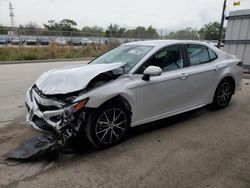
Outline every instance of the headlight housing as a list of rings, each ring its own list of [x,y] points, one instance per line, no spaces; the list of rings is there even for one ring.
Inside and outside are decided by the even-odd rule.
[[[72,114],[77,112],[85,107],[89,99],[90,98],[86,98],[86,99],[79,101],[76,102],[68,107],[66,107],[65,113],[68,115]]]

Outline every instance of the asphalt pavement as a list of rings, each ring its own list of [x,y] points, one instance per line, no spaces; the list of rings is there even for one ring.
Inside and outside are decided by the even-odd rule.
[[[83,149],[81,154],[71,154],[55,156],[48,155],[41,159],[22,163],[15,161],[8,161],[7,165],[0,161],[0,187],[42,187],[46,188],[81,187],[162,187],[186,187],[213,187],[240,188],[250,187],[250,80],[244,80],[240,91],[234,96],[230,105],[226,109],[218,111],[212,111],[206,108],[202,108],[194,111],[155,122],[132,129],[128,139],[122,144],[106,150],[92,150],[85,142],[80,145]],[[59,62],[55,63],[28,64],[16,65],[0,65],[0,156],[16,147],[25,140],[39,133],[24,123],[26,110],[23,104],[26,91],[41,73],[52,68],[81,63],[85,62]]]

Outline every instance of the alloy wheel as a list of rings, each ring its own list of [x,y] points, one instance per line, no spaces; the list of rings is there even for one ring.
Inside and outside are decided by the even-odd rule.
[[[233,94],[232,87],[231,83],[229,82],[224,82],[220,87],[218,91],[217,97],[217,101],[219,105],[223,107],[227,105],[230,101]]]
[[[106,144],[112,144],[120,140],[125,132],[127,128],[128,124],[127,116],[125,114],[121,109],[117,108],[113,108],[105,111],[100,115],[96,124],[95,131],[96,136],[101,143]]]

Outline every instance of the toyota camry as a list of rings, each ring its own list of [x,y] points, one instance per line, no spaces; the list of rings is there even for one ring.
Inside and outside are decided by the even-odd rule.
[[[82,138],[86,136],[95,147],[109,147],[119,143],[125,139],[130,128],[202,107],[208,105],[215,109],[223,109],[229,104],[232,97],[239,89],[242,77],[242,61],[234,56],[226,53],[207,43],[191,41],[159,40],[128,43],[120,46],[91,61],[90,63],[51,70],[41,75],[35,83],[28,91],[26,97],[26,104],[28,112],[26,121],[36,129],[54,133],[60,137],[63,142],[71,138]]]

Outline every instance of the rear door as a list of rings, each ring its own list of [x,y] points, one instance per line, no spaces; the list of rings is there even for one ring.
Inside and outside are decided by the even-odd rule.
[[[214,93],[215,84],[217,83],[216,81],[219,75],[219,71],[220,71],[216,66],[217,55],[210,49],[206,46],[194,44],[187,44],[186,47],[187,52],[188,56],[189,66],[190,66],[186,71],[187,74],[189,79],[189,86],[190,84],[189,91],[189,105],[192,106],[202,105],[211,102],[211,98],[213,97]]]

